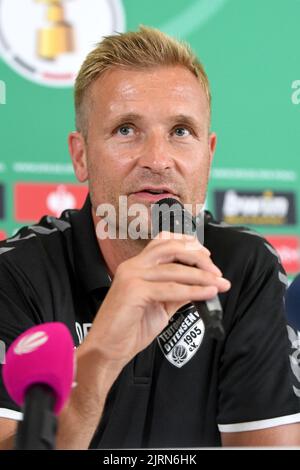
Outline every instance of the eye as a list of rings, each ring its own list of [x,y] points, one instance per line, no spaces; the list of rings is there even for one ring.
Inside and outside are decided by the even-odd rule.
[[[189,135],[192,133],[185,127],[176,127],[174,130],[174,134],[179,137],[184,137]]]
[[[117,133],[122,135],[123,136],[127,136],[132,135],[133,131],[133,128],[131,126],[127,125],[122,125],[117,129]]]

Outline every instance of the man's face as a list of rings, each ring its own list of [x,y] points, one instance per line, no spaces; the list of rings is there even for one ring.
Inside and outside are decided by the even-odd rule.
[[[196,77],[187,69],[181,66],[167,66],[143,70],[116,68],[106,72],[93,83],[90,90],[90,106],[88,114],[88,134],[86,143],[82,141],[82,152],[78,154],[80,147],[77,143],[77,153],[73,159],[76,175],[81,182],[88,178],[92,204],[95,211],[100,203],[111,203],[118,212],[119,196],[128,196],[128,207],[134,203],[142,203],[148,207],[157,200],[163,197],[176,197],[184,204],[199,204],[204,203],[210,166],[215,144],[215,134],[209,134],[209,107],[205,93]],[[157,189],[165,192],[161,194],[150,194]]]

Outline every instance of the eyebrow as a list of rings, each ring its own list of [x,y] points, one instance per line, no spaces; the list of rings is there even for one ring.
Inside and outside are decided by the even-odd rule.
[[[183,114],[179,114],[173,117],[172,116],[172,121],[174,121],[176,123],[184,124],[197,129],[200,130],[202,130],[202,126],[194,117],[187,115]]]
[[[126,113],[115,117],[113,120],[113,125],[116,126],[120,125],[127,122],[137,121],[141,121],[143,120],[143,116],[139,114],[135,113]]]

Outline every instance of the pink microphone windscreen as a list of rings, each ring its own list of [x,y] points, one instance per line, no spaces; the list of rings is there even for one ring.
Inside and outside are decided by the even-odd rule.
[[[49,386],[53,391],[56,401],[55,400],[54,412],[57,414],[61,411],[71,392],[74,375],[74,346],[73,339],[68,329],[63,323],[57,322],[45,323],[31,328],[19,336],[11,345],[7,352],[6,359],[6,364],[3,365],[3,380],[10,397],[21,407],[24,403],[26,390],[33,385],[38,384],[43,384]]]

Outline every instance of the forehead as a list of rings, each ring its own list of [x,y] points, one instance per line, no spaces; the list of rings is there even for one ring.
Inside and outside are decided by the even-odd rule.
[[[107,117],[118,113],[140,111],[150,115],[151,111],[160,113],[164,110],[176,113],[184,113],[188,111],[197,115],[204,117],[209,114],[209,109],[208,100],[204,90],[198,78],[186,68],[182,66],[162,66],[142,70],[123,68],[114,68],[104,73],[91,85],[90,94],[92,101],[93,107],[97,112],[106,113]]]

